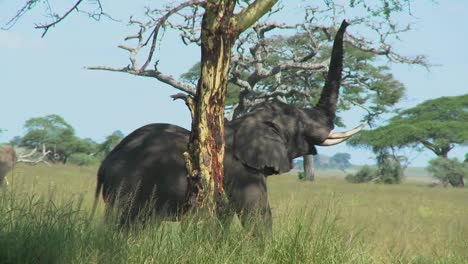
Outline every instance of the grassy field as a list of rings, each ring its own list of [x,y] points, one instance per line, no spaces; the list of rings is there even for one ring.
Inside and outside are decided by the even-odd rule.
[[[258,239],[242,229],[236,220],[228,231],[221,230],[216,223],[207,222],[165,223],[150,226],[131,233],[119,233],[102,221],[103,202],[100,202],[99,213],[91,222],[88,217],[92,203],[95,183],[95,167],[55,166],[28,166],[19,164],[8,178],[11,184],[9,191],[0,193],[0,263],[468,263],[468,191],[464,189],[429,187],[424,182],[408,181],[404,184],[395,186],[368,184],[357,185],[346,183],[339,172],[333,171],[320,172],[316,182],[300,182],[295,175],[272,176],[268,179],[270,199],[274,220],[273,235],[266,239]]]

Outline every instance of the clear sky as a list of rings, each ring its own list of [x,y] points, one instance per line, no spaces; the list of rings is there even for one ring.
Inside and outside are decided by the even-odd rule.
[[[16,26],[8,31],[0,31],[0,128],[8,130],[0,135],[0,142],[6,142],[15,136],[24,134],[23,126],[26,119],[53,114],[60,115],[75,128],[78,136],[91,138],[99,142],[115,130],[120,130],[127,134],[141,126],[150,123],[173,123],[186,128],[190,127],[190,115],[182,101],[173,101],[168,97],[178,91],[151,78],[137,77],[126,74],[87,70],[82,67],[102,65],[123,67],[128,64],[127,53],[115,47],[123,42],[123,38],[135,30],[125,24],[106,20],[96,22],[83,15],[74,14],[48,33],[44,39],[40,37],[42,32],[33,28],[35,23],[44,21],[42,10],[37,10],[18,22]],[[442,96],[452,96],[468,93],[466,78],[468,71],[468,36],[466,28],[466,15],[468,11],[468,0],[446,0],[436,5],[426,1],[413,2],[412,11],[416,19],[413,31],[401,36],[401,42],[395,44],[400,53],[407,55],[426,54],[431,63],[439,65],[428,70],[416,66],[390,65],[395,78],[404,83],[407,88],[406,96],[400,107],[411,107],[425,100]],[[186,71],[199,59],[199,51],[196,47],[186,48],[181,45],[180,38],[170,32],[164,36],[164,43],[157,51],[160,70],[177,76]],[[141,14],[145,4],[149,5],[152,1],[120,1],[111,5],[104,1],[106,11],[122,21],[127,21],[130,14]],[[374,157],[370,151],[353,149],[343,145],[318,149],[320,153],[331,155],[337,152],[349,152],[352,156],[352,162],[356,164],[374,163]],[[0,0],[0,23],[4,24],[14,13],[18,7],[17,1]],[[434,157],[432,153],[425,151],[421,153],[411,152],[412,165],[425,166],[428,160]],[[343,114],[348,128],[357,125],[361,116],[356,110]],[[468,147],[453,150],[450,156],[462,158]],[[284,16],[295,16],[294,11]]]

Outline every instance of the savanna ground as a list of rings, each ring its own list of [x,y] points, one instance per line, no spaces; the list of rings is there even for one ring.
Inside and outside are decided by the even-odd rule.
[[[313,183],[299,181],[295,175],[272,176],[268,179],[270,199],[273,210],[274,224],[272,236],[265,239],[258,238],[243,230],[236,219],[229,230],[221,230],[216,223],[206,222],[165,223],[152,225],[130,233],[121,233],[103,223],[103,204],[100,200],[99,213],[89,222],[89,215],[94,195],[96,167],[28,165],[19,164],[8,176],[11,185],[9,191],[0,193],[0,263],[242,263],[468,263],[468,190],[427,186],[427,182],[411,179],[401,185],[351,184],[344,182],[342,173],[333,171],[319,172],[319,178]],[[420,169],[409,173],[423,173]]]

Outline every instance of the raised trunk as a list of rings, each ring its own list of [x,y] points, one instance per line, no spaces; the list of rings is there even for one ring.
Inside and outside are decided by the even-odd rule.
[[[327,76],[327,79],[321,94],[319,101],[316,106],[316,108],[322,109],[327,115],[331,122],[333,122],[335,118],[335,114],[337,109],[337,102],[339,95],[339,90],[341,83],[341,76],[343,60],[343,38],[346,28],[349,24],[345,21],[343,21],[335,37],[331,57],[330,64]]]
[[[201,74],[197,87],[197,91],[192,108],[192,131],[189,146],[189,152],[186,156],[187,168],[189,172],[189,183],[188,202],[190,206],[203,207],[207,206],[210,212],[214,215],[215,203],[219,206],[224,196],[223,179],[224,165],[224,114],[225,96],[227,88],[229,67],[231,62],[232,46],[238,33],[231,31],[230,18],[234,9],[235,1],[227,1],[228,3],[221,2],[217,4],[211,4],[206,9],[202,24],[201,47]]]
[[[313,155],[306,155],[304,156],[303,157],[304,176],[304,179],[310,181],[314,181],[315,179],[314,160]]]

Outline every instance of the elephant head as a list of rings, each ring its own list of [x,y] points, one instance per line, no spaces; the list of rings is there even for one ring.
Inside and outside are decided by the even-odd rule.
[[[356,128],[347,132],[337,133],[332,132],[334,126],[334,122],[340,85],[343,59],[343,36],[348,23],[344,20],[336,35],[333,46],[328,75],[318,103],[314,108],[300,108],[281,103],[265,103],[257,107],[249,113],[238,119],[232,121],[230,125],[233,131],[233,153],[236,158],[249,167],[264,171],[268,174],[275,174],[289,171],[292,167],[292,159],[308,154],[317,154],[315,145],[324,146],[331,146],[342,142],[363,128],[363,124]]]

